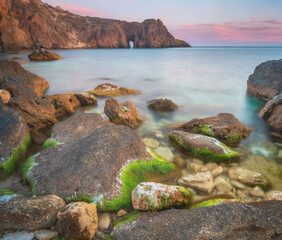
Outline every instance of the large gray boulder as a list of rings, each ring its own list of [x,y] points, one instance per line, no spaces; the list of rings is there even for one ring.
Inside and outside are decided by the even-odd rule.
[[[231,240],[244,239],[253,240],[278,239],[282,239],[282,222],[281,215],[282,201],[267,201],[263,202],[253,203],[249,205],[241,203],[237,203],[218,205],[210,207],[204,207],[193,210],[181,209],[173,209],[165,211],[146,213],[138,215],[136,220],[124,224],[114,229],[111,235],[117,240],[123,239],[132,240],[136,240],[140,239],[145,240],[157,239],[162,240],[172,239],[176,240],[189,239],[189,240],[200,239],[223,240],[227,239]]]
[[[264,100],[269,100],[273,98],[275,96],[281,93],[282,93],[282,59],[278,60],[268,61],[257,66],[253,74],[249,76],[248,82],[247,83],[247,87],[248,93],[249,93],[255,96]]]

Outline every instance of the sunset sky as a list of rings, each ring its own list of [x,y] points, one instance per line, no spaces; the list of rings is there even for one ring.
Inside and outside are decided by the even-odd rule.
[[[161,19],[167,27],[170,32],[177,38],[184,40],[195,46],[199,45],[248,45],[261,46],[265,45],[276,46],[282,46],[282,0],[237,0],[235,1],[225,0],[128,0],[42,0],[54,6],[59,6],[64,9],[77,14],[100,17],[142,22],[145,19],[150,18]]]

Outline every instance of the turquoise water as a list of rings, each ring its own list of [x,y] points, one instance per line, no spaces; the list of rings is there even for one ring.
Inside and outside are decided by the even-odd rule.
[[[116,85],[142,90],[142,95],[117,97],[118,101],[133,101],[144,120],[143,124],[138,130],[142,135],[156,138],[164,145],[170,147],[172,151],[176,153],[169,143],[167,138],[162,139],[163,128],[169,125],[181,122],[186,122],[194,118],[212,116],[222,112],[233,113],[239,120],[252,129],[250,137],[240,143],[238,150],[242,149],[248,153],[264,156],[268,163],[274,161],[276,170],[272,188],[282,191],[282,182],[280,172],[281,159],[276,156],[282,148],[280,144],[273,141],[268,135],[270,131],[264,121],[257,116],[258,112],[265,103],[246,94],[248,76],[253,73],[256,66],[265,61],[282,58],[282,47],[196,47],[187,49],[114,49],[56,50],[64,59],[52,62],[29,62],[27,52],[13,55],[0,55],[0,59],[17,57],[19,62],[28,70],[41,76],[48,80],[50,87],[46,94],[53,94],[88,91],[94,89],[97,85],[108,82]],[[181,107],[171,114],[158,114],[149,110],[146,105],[147,101],[162,97],[171,99]],[[88,107],[77,110],[84,112],[96,112],[102,114],[105,119],[108,119],[103,112],[105,99],[99,98],[97,107]],[[265,173],[273,177],[273,172]]]

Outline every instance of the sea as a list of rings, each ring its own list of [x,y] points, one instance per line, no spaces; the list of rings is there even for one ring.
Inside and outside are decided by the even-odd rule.
[[[187,122],[194,118],[200,118],[214,116],[220,113],[231,113],[252,130],[250,136],[236,147],[242,149],[250,155],[259,156],[277,167],[277,171],[268,175],[275,175],[275,180],[272,185],[272,189],[282,190],[282,145],[274,140],[270,136],[271,131],[263,120],[259,118],[258,113],[265,103],[247,93],[247,79],[254,71],[256,66],[263,62],[282,58],[282,47],[194,47],[190,48],[152,49],[93,49],[53,50],[62,56],[63,60],[48,62],[30,62],[28,58],[29,51],[16,54],[0,54],[0,59],[8,59],[17,58],[24,68],[46,79],[49,83],[49,88],[45,94],[71,93],[88,91],[103,83],[110,83],[116,85],[140,90],[143,94],[115,97],[120,103],[129,100],[135,104],[144,122],[137,130],[144,137],[153,137],[169,148],[175,154],[179,153],[172,147],[167,137],[167,127],[179,123]],[[147,102],[157,98],[168,98],[179,105],[179,109],[171,113],[163,114],[155,113],[147,108]],[[94,107],[86,107],[78,109],[77,112],[83,112],[100,113],[107,121],[108,119],[104,112],[105,98],[98,98],[98,105]],[[268,168],[267,164],[261,168]]]

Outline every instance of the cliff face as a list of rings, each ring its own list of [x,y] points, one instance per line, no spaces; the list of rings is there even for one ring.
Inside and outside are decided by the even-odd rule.
[[[0,0],[0,47],[6,51],[16,51],[26,49],[30,49],[34,44],[39,43],[48,48],[129,48],[129,41],[133,41],[136,48],[153,48],[176,47],[190,47],[190,45],[183,41],[174,38],[160,20],[149,19],[141,23],[121,21],[94,17],[85,17],[70,13],[58,7],[53,7],[38,0]]]

